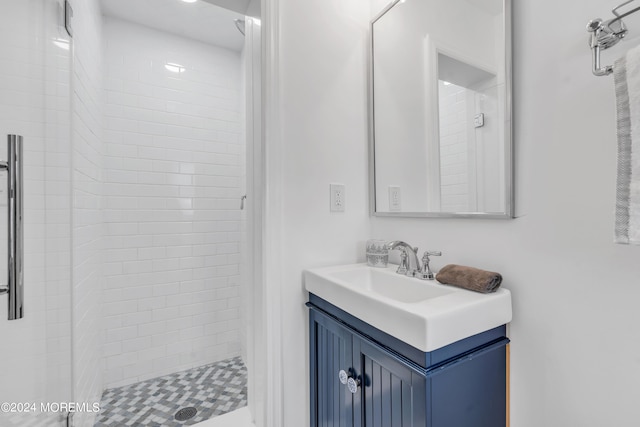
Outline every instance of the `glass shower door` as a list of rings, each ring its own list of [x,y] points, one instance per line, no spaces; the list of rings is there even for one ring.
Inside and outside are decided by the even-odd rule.
[[[23,139],[23,216],[23,258],[16,254],[16,264],[23,273],[24,292],[23,317],[11,321],[6,294],[0,295],[0,426],[66,426],[69,404],[72,400],[71,374],[70,203],[69,107],[70,43],[64,28],[64,4],[57,0],[1,0],[0,6],[0,160],[7,161],[7,135],[21,135]],[[0,169],[0,287],[7,284],[9,260],[8,201],[15,202],[7,193],[7,171]]]

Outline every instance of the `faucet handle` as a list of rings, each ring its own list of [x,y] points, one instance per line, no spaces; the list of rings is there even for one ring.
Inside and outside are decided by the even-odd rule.
[[[406,249],[403,248],[400,255],[400,263],[398,268],[396,272],[399,274],[405,274],[409,271],[408,256]]]
[[[422,256],[423,268],[423,272],[425,272],[429,270],[430,255],[431,256],[439,256],[443,255],[441,251],[425,251],[423,257]]]
[[[417,274],[417,277],[423,280],[434,280],[435,276],[430,267],[430,256],[441,256],[443,252],[439,251],[425,251],[422,260],[423,264],[422,267],[422,271]]]

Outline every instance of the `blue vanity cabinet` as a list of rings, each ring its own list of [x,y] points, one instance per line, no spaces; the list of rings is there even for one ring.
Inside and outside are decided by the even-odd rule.
[[[363,322],[311,293],[309,302],[310,340],[311,427],[506,427],[506,346],[509,341],[505,336],[506,328],[502,326],[426,354]],[[341,369],[352,379],[352,391],[339,379]]]
[[[311,407],[313,426],[341,426],[350,427],[356,425],[356,416],[354,396],[339,380],[338,374],[340,370],[348,371],[353,365],[353,333],[334,320],[320,313],[312,312],[313,338],[311,342],[310,349],[313,356],[311,369],[314,386],[311,391],[311,400],[316,403]]]
[[[378,346],[364,339],[355,338],[354,353],[361,368],[361,385],[362,391],[358,397],[362,399],[362,422],[354,425],[370,427],[409,427],[426,425],[426,379],[420,372]]]
[[[398,360],[393,354],[355,333],[347,327],[324,313],[312,308],[310,314],[311,339],[310,343],[311,363],[311,411],[312,427],[334,426],[339,427],[365,426],[376,427],[408,427],[424,425],[425,378],[418,369]],[[349,390],[348,386],[340,381],[338,373],[342,370],[359,383],[354,394]]]

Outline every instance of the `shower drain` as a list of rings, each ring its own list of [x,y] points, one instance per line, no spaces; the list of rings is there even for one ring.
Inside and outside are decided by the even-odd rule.
[[[187,407],[179,410],[175,415],[175,420],[180,421],[185,421],[194,417],[197,413],[197,409],[194,407]]]

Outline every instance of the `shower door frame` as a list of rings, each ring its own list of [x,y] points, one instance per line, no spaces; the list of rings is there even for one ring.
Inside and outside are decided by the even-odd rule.
[[[4,64],[2,77],[6,84],[1,92],[3,112],[0,140],[0,159],[9,161],[5,143],[7,133],[24,135],[24,216],[24,259],[21,263],[24,275],[24,318],[9,321],[5,315],[6,295],[0,297],[3,308],[0,319],[4,354],[3,397],[2,425],[68,425],[65,404],[73,401],[72,369],[71,268],[69,228],[71,224],[70,198],[67,190],[72,179],[68,168],[70,148],[70,94],[71,42],[62,25],[60,1],[47,0],[3,0],[4,28],[11,35],[3,40]],[[7,195],[5,186],[0,193],[4,206]],[[7,219],[3,217],[3,229]]]
[[[257,301],[262,313],[254,319],[253,330],[256,337],[254,341],[254,356],[257,363],[254,371],[255,383],[253,394],[262,398],[264,402],[254,411],[253,416],[257,427],[280,427],[284,425],[284,380],[282,322],[281,309],[283,276],[282,260],[284,251],[282,245],[284,209],[281,191],[283,187],[283,145],[280,136],[279,33],[279,0],[260,0],[261,8],[261,47],[262,53],[261,76],[261,137],[255,139],[255,147],[259,152],[259,169],[254,171],[258,178],[254,187],[256,196],[255,207],[259,224],[255,231],[255,237],[248,236],[253,245],[254,263],[248,268],[253,268],[254,286],[261,291],[261,301]]]

